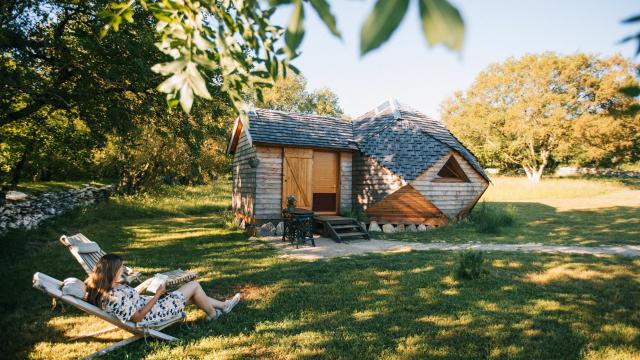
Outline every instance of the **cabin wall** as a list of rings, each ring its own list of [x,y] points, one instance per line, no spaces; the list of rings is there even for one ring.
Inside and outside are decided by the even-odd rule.
[[[422,174],[417,178],[409,183],[438,208],[449,218],[455,218],[469,210],[477,201],[489,184],[462,156],[455,152],[451,152],[439,160]],[[436,175],[452,154],[471,182],[453,182],[449,183],[432,181]]]
[[[233,182],[232,187],[232,208],[237,217],[242,217],[248,222],[253,222],[256,190],[256,168],[250,166],[250,160],[255,158],[256,151],[249,142],[249,140],[244,131],[240,135],[233,158],[232,173]]]
[[[354,153],[352,162],[353,182],[353,193],[354,209],[365,212],[367,208],[406,185],[406,182],[386,168],[380,165],[377,161],[370,157],[361,153]]]
[[[443,224],[447,221],[439,209],[430,202],[419,192],[410,185],[406,185],[385,198],[369,207],[366,211],[366,215],[369,220],[374,220],[380,223],[405,224],[428,224],[434,226],[438,226]]]
[[[282,193],[282,173],[283,147],[261,146],[257,146],[256,149],[258,162],[256,178],[257,179],[256,192],[255,218],[258,223],[268,220],[281,219]]]
[[[353,194],[352,187],[353,183],[352,160],[352,153],[348,152],[340,152],[340,193],[339,210],[346,209],[351,210],[353,207]]]

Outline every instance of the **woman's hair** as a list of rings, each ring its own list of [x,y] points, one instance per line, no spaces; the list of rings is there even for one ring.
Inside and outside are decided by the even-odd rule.
[[[97,306],[101,307],[101,300],[106,297],[110,290],[115,277],[123,263],[122,258],[116,254],[104,254],[96,264],[92,272],[85,281],[87,290],[86,299],[89,302]]]

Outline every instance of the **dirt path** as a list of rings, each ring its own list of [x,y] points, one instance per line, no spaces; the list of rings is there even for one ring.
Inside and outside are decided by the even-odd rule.
[[[316,247],[308,246],[302,246],[298,249],[282,242],[280,237],[265,237],[260,239],[277,248],[286,257],[311,260],[365,254],[369,253],[418,251],[439,250],[452,251],[472,249],[485,251],[530,252],[579,254],[589,254],[597,256],[608,256],[613,255],[629,257],[640,257],[640,245],[601,246],[596,247],[551,245],[533,244],[492,244],[470,243],[463,244],[441,243],[423,243],[385,240],[376,240],[352,242],[347,244],[335,242],[328,238],[320,237],[315,239]]]

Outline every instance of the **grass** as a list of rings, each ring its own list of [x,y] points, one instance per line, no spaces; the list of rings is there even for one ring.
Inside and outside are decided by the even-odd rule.
[[[586,178],[572,178],[546,179],[537,185],[530,185],[525,178],[497,177],[485,193],[481,201],[473,210],[477,213],[485,207],[488,211],[498,213],[513,213],[514,222],[513,226],[501,227],[497,234],[479,232],[471,223],[464,221],[460,223],[442,227],[425,233],[375,234],[375,238],[393,239],[426,242],[450,242],[465,243],[469,241],[491,243],[540,243],[547,244],[593,246],[606,245],[640,245],[640,191],[636,183],[612,179]]]
[[[605,195],[614,192],[628,190],[630,187],[623,180],[615,178],[587,178],[577,177],[555,178],[551,177],[543,178],[539,184],[532,184],[524,177],[491,177],[492,183],[483,196],[483,201],[496,202],[523,202],[544,199],[559,199],[588,198],[596,196]]]
[[[84,184],[90,184],[96,186],[102,186],[108,184],[101,181],[47,181],[45,182],[22,182],[17,186],[15,190],[28,193],[35,193],[55,191],[60,191],[72,189],[81,187]]]
[[[101,327],[105,324],[71,308],[50,310],[50,299],[30,286],[31,275],[38,270],[60,279],[70,276],[83,277],[82,269],[56,240],[60,234],[82,232],[107,249],[125,254],[125,263],[148,274],[178,267],[199,271],[204,289],[215,297],[226,297],[241,290],[244,300],[233,313],[213,323],[203,321],[204,313],[190,307],[187,323],[169,328],[167,332],[183,340],[175,344],[143,340],[110,354],[107,358],[181,359],[186,358],[297,358],[420,359],[425,358],[468,359],[634,359],[640,357],[640,259],[606,258],[546,254],[484,253],[486,274],[474,281],[457,280],[453,274],[459,258],[455,252],[416,252],[379,254],[312,262],[282,258],[270,247],[224,225],[229,221],[229,183],[203,187],[165,187],[154,193],[116,199],[89,210],[78,211],[30,232],[12,232],[3,239],[4,250],[0,256],[5,272],[5,291],[0,294],[0,323],[4,336],[0,356],[10,358],[77,358],[125,337],[122,332],[71,342],[72,337]]]

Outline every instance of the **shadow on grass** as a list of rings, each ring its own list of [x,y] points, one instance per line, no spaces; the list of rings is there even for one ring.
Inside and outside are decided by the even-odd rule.
[[[485,206],[500,208],[513,207],[515,211],[515,222],[513,226],[501,228],[499,234],[483,234],[478,232],[471,223],[463,222],[446,226],[423,233],[381,234],[374,234],[375,238],[430,242],[438,241],[449,242],[465,242],[474,241],[500,243],[542,243],[546,244],[592,246],[607,245],[640,245],[640,207],[614,207],[586,210],[559,211],[554,207],[539,203],[529,202],[489,202]]]
[[[199,271],[205,291],[218,298],[228,297],[239,289],[245,299],[233,313],[214,323],[200,321],[204,314],[191,308],[189,326],[173,326],[166,331],[183,339],[180,343],[140,342],[110,354],[108,358],[141,357],[174,358],[220,356],[234,358],[459,358],[598,358],[602,351],[613,349],[631,358],[640,351],[640,264],[638,260],[543,254],[486,254],[490,274],[477,281],[463,282],[451,277],[457,255],[447,252],[415,252],[399,254],[377,254],[312,262],[282,259],[275,250],[260,242],[250,242],[244,234],[223,228],[224,214],[220,211],[203,216],[178,216],[169,212],[165,218],[114,216],[100,216],[106,211],[127,209],[107,207],[95,214],[83,213],[51,223],[36,232],[13,233],[5,242],[7,250],[0,258],[7,267],[5,286],[12,291],[2,292],[0,325],[11,341],[3,343],[2,354],[38,357],[39,351],[76,357],[103,346],[101,337],[68,344],[72,334],[86,325],[90,318],[74,309],[68,309],[64,317],[49,311],[50,299],[30,286],[31,274],[40,271],[61,279],[71,276],[84,278],[84,273],[65,248],[55,241],[60,234],[80,232],[99,242],[105,250],[123,253],[127,264],[149,274],[178,267]],[[597,222],[602,214],[584,214],[558,222],[558,215],[552,208],[538,204],[519,203],[518,212],[528,211],[527,216],[519,217],[519,228],[507,229],[527,237],[527,227],[547,227],[548,231],[560,231],[560,227],[580,225],[588,217]],[[633,226],[623,227],[622,234],[632,234]],[[617,220],[626,209],[615,209]],[[623,219],[634,220],[632,210]],[[64,324],[50,323],[63,318]]]

